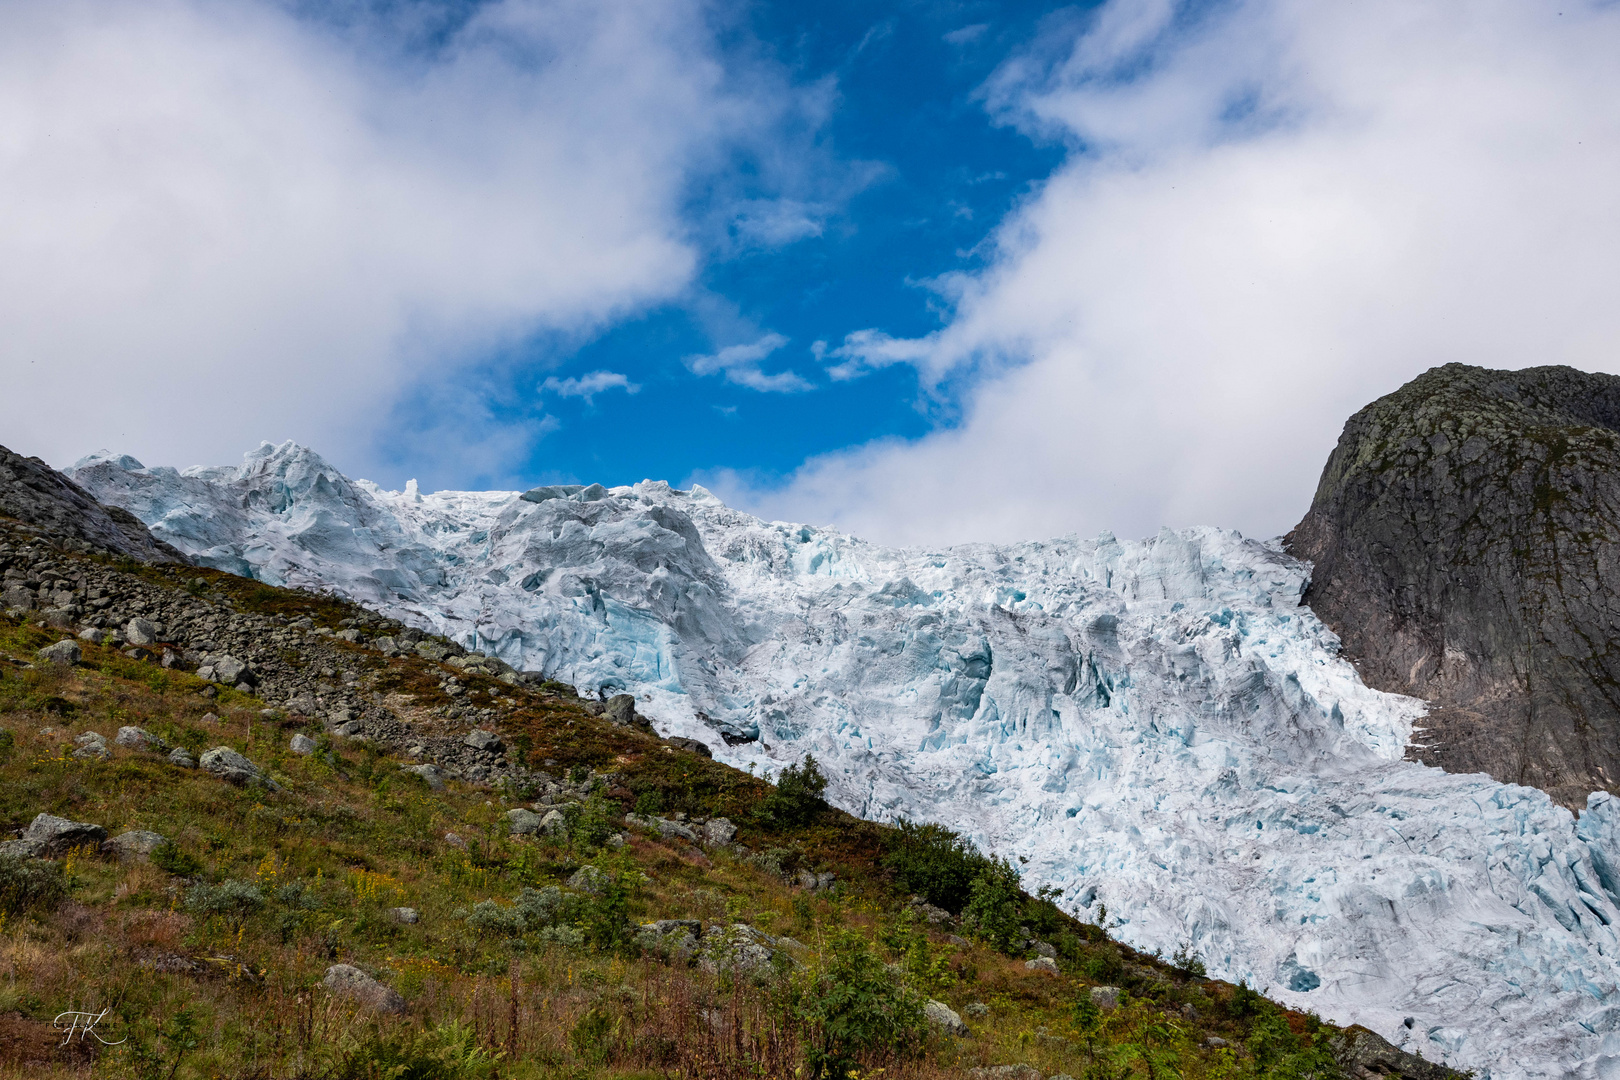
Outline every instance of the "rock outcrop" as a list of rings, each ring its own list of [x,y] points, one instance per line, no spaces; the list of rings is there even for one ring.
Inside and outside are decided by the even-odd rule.
[[[1571,808],[1584,806],[1588,792],[1620,786],[1620,378],[1553,366],[1506,372],[1453,364],[1435,368],[1351,417],[1325,469],[1310,511],[1285,541],[1291,553],[1316,564],[1305,600],[1339,635],[1368,685],[1427,699],[1432,708],[1409,756],[1454,772],[1487,772],[1498,780],[1540,787]]]
[[[103,506],[72,481],[37,458],[26,458],[0,445],[0,513],[37,527],[53,537],[68,539],[147,562],[188,564],[189,560],[177,550],[154,537],[137,517],[123,508]]]

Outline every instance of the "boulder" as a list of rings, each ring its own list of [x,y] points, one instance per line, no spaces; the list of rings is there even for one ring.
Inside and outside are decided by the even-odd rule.
[[[593,865],[588,865],[583,866],[571,876],[567,883],[568,888],[593,895],[599,895],[604,892],[610,883],[609,876]]]
[[[465,746],[484,753],[497,754],[501,752],[504,747],[502,742],[496,734],[488,730],[476,729],[463,738],[462,742]]]
[[[77,637],[81,640],[94,645],[99,645],[108,638],[106,632],[102,629],[91,627],[79,631]]]
[[[539,832],[542,824],[541,816],[527,809],[521,808],[515,808],[507,812],[506,816],[509,822],[509,827],[511,835],[531,835]]]
[[[389,909],[388,915],[391,921],[400,924],[413,925],[419,922],[420,915],[416,909],[408,907],[396,907]]]
[[[122,860],[136,860],[143,861],[149,858],[153,851],[168,841],[160,834],[146,830],[132,830],[121,834],[108,841],[109,848]]]
[[[731,843],[737,834],[737,826],[726,817],[717,817],[709,820],[704,827],[705,838],[710,844],[723,846]]]
[[[713,754],[708,745],[698,740],[682,737],[670,737],[667,741],[670,745],[678,749],[690,751],[706,758],[712,758]]]
[[[37,843],[43,852],[53,855],[61,854],[73,849],[91,845],[97,848],[107,839],[107,830],[102,826],[74,821],[44,813],[39,813],[24,834],[23,840]]]
[[[19,585],[8,587],[0,595],[0,605],[9,610],[15,610],[28,611],[34,608],[36,601],[35,593]]]
[[[966,1074],[973,1080],[1044,1080],[1042,1073],[1030,1065],[1023,1063],[971,1068]]]
[[[637,718],[634,695],[620,694],[609,699],[605,704],[602,716],[618,726],[634,726]]]
[[[78,747],[73,753],[74,758],[82,760],[93,759],[104,760],[110,757],[110,753],[105,736],[95,732],[86,732],[78,736],[75,741]]]
[[[322,981],[323,986],[334,995],[354,1001],[368,1011],[389,1014],[402,1014],[405,1010],[405,1002],[402,996],[356,967],[344,964],[336,964],[328,968]]]
[[[185,748],[175,748],[168,756],[168,761],[177,767],[188,769],[196,768],[196,761]]]
[[[1447,1080],[1458,1075],[1440,1064],[1428,1061],[1399,1049],[1372,1031],[1356,1024],[1329,1040],[1329,1049],[1338,1065],[1351,1080],[1382,1080],[1387,1077],[1404,1077],[1410,1080]]]
[[[265,780],[262,770],[243,755],[230,747],[220,746],[204,752],[200,760],[201,769],[234,784],[243,784]]]
[[[123,631],[126,641],[133,646],[147,646],[157,643],[159,639],[159,631],[156,625],[143,618],[137,617],[130,620],[125,626]]]
[[[233,686],[239,683],[253,684],[257,679],[247,664],[231,655],[227,654],[216,658],[207,667],[212,667],[212,681]],[[199,669],[198,675],[202,675],[205,669]]]
[[[1090,999],[1094,1005],[1105,1011],[1110,1011],[1119,1006],[1121,990],[1117,987],[1109,986],[1098,986],[1091,988],[1089,993]]]
[[[541,833],[545,835],[563,837],[568,833],[568,824],[567,817],[559,810],[551,810],[542,817],[540,828]]]
[[[961,1017],[946,1004],[935,1000],[928,1000],[924,1008],[924,1015],[928,1022],[948,1035],[957,1036],[966,1036],[970,1032]]]
[[[125,726],[120,728],[114,739],[115,744],[130,749],[151,749],[161,751],[165,746],[163,740],[139,727]]]
[[[1024,965],[1026,970],[1043,972],[1055,974],[1060,970],[1054,958],[1041,956],[1027,961]]]
[[[403,766],[402,771],[419,776],[426,782],[430,789],[435,791],[444,790],[445,784],[438,769],[432,763],[425,763],[414,766]]]
[[[36,654],[37,659],[44,662],[69,666],[77,665],[82,660],[82,651],[77,642],[71,639],[65,639],[39,650]]]
[[[289,746],[291,752],[302,755],[308,755],[313,754],[316,748],[316,741],[301,733],[292,736]]]

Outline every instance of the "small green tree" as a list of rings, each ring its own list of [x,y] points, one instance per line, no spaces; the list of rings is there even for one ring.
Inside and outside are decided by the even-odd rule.
[[[968,902],[973,881],[991,863],[962,836],[938,824],[915,824],[901,819],[883,861],[901,886],[912,893],[923,896],[928,902],[958,914]]]
[[[963,924],[979,937],[1002,951],[1007,951],[1020,935],[1020,922],[1023,898],[1018,871],[1005,859],[993,857],[974,879],[970,887],[968,902],[963,912]]]
[[[926,1031],[923,1002],[873,950],[862,936],[846,928],[835,937],[820,963],[794,991],[792,1013],[804,1030],[808,1071],[815,1080],[846,1080],[864,1057],[898,1054],[920,1042]]]
[[[807,753],[801,764],[787,766],[779,776],[773,789],[762,803],[758,811],[759,817],[767,823],[786,828],[800,827],[809,824],[827,806],[822,797],[828,782],[812,755]]]

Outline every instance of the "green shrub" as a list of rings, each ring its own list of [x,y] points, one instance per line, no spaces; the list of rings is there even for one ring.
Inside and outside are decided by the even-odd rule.
[[[894,1056],[920,1044],[926,1030],[922,999],[905,986],[899,975],[871,950],[865,938],[846,929],[835,937],[822,962],[797,987],[793,1002],[794,1017],[803,1029],[810,1075],[818,1080],[846,1080],[864,1057]]]
[[[265,904],[265,897],[260,887],[238,880],[228,880],[216,885],[196,884],[186,894],[186,904],[189,909],[200,914],[246,916],[259,910]]]
[[[15,746],[15,737],[13,733],[6,729],[0,729],[0,762],[3,762],[9,758]]]
[[[348,1050],[331,1076],[336,1080],[492,1080],[498,1075],[499,1056],[480,1046],[473,1028],[453,1021],[419,1033],[402,1032],[374,1033]]]
[[[66,897],[67,885],[61,865],[53,861],[0,856],[0,913],[15,914],[32,909],[52,909]]]
[[[152,863],[170,874],[183,877],[193,877],[202,870],[202,864],[195,858],[181,849],[171,841],[166,841],[154,850],[150,857]]]
[[[902,819],[890,839],[890,846],[883,862],[906,891],[923,897],[930,903],[954,913],[960,913],[969,900],[970,889],[975,878],[990,866],[990,860],[977,852],[965,838],[941,825],[933,824],[918,825]]]
[[[822,797],[828,782],[813,757],[807,753],[802,763],[786,767],[779,776],[773,789],[762,802],[757,812],[761,820],[782,828],[801,827],[810,823],[827,806]]]
[[[528,929],[523,914],[513,906],[503,905],[493,900],[485,900],[474,907],[465,918],[471,928],[484,936],[509,938],[521,936]]]
[[[1023,899],[1018,871],[1006,859],[992,858],[974,879],[970,887],[968,902],[963,911],[962,925],[999,950],[1006,951],[1021,937],[1021,922]]]

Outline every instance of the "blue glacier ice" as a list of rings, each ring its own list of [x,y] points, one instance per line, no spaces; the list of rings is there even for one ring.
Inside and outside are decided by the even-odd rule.
[[[1310,569],[1269,544],[1206,527],[1139,540],[1067,538],[1002,546],[894,549],[805,525],[756,520],[699,488],[568,486],[520,492],[393,492],[342,475],[309,449],[263,444],[235,467],[175,471],[101,453],[68,471],[98,499],[133,511],[160,537],[209,564],[271,582],[330,590],[591,692],[633,692],[663,733],[705,740],[722,760],[771,772],[811,751],[828,767],[831,799],[854,814],[942,822],[1022,867],[1027,885],[1060,887],[1071,910],[1093,919],[1104,903],[1116,936],[1144,950],[1190,947],[1218,977],[1246,979],[1292,1005],[1372,1028],[1406,1049],[1496,1078],[1620,1077],[1620,801],[1596,792],[1579,819],[1538,791],[1401,760],[1425,713],[1421,702],[1365,688],[1331,632],[1299,603]]]

